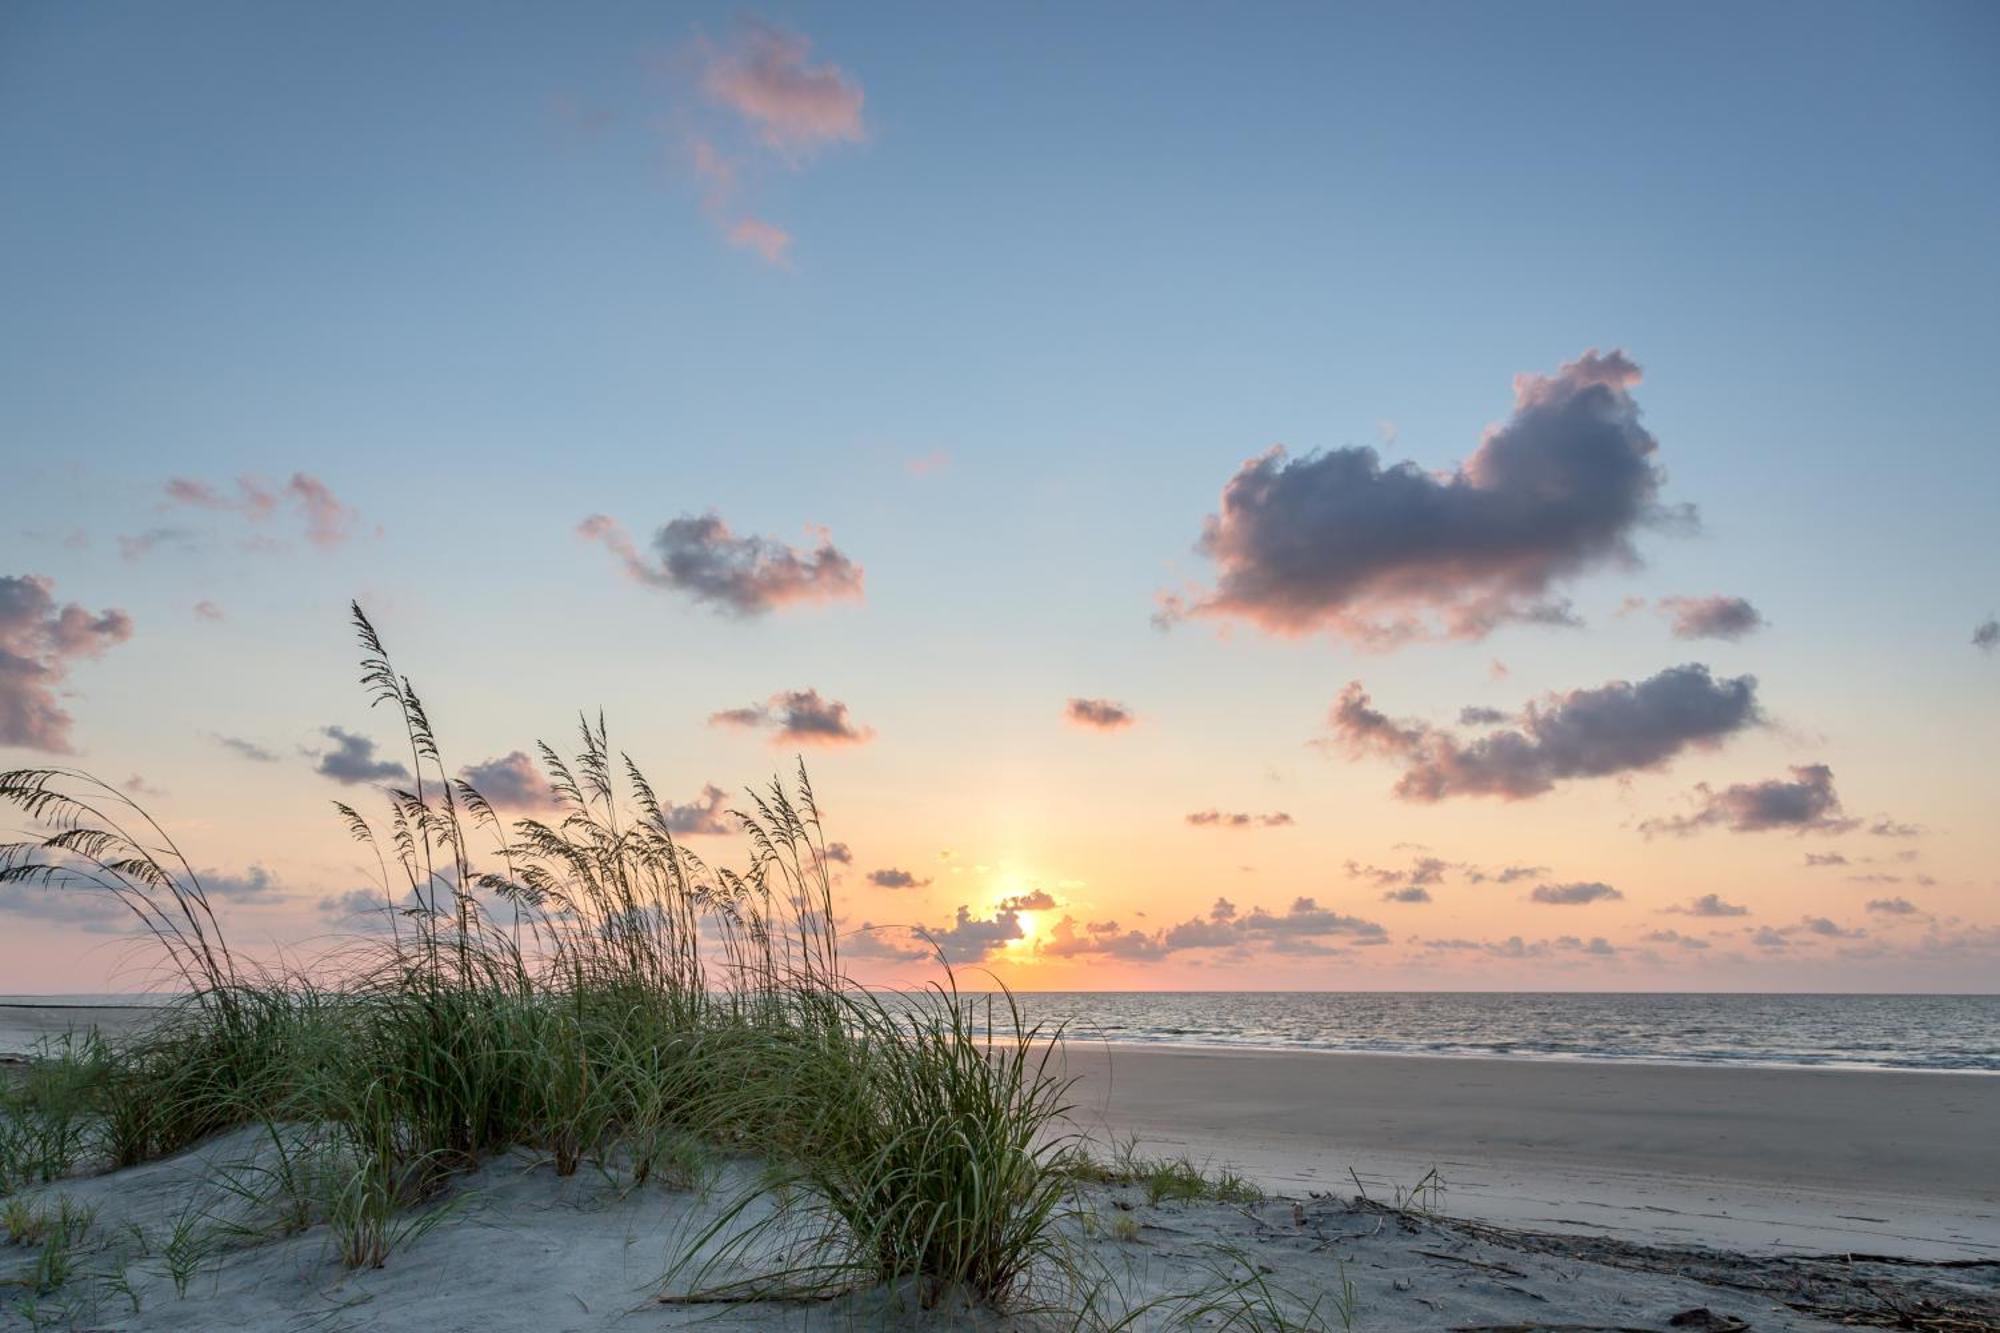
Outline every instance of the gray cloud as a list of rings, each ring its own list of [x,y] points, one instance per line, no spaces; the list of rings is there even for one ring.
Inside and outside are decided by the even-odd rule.
[[[1694,898],[1685,906],[1671,906],[1661,910],[1668,914],[1677,914],[1708,918],[1743,916],[1749,914],[1749,908],[1725,902],[1718,894],[1711,892]]]
[[[240,874],[228,874],[212,869],[198,872],[198,879],[205,894],[212,899],[268,901],[279,897],[278,884],[274,876],[262,866],[253,864]]]
[[[815,689],[779,691],[763,704],[719,711],[710,715],[710,725],[774,729],[774,742],[826,746],[864,743],[874,736],[873,730],[853,722],[844,703],[823,698]]]
[[[634,580],[649,586],[678,591],[721,612],[748,618],[788,605],[862,599],[864,571],[836,548],[823,530],[817,532],[818,545],[808,553],[769,538],[735,535],[715,512],[702,515],[682,515],[659,528],[652,539],[654,558],[643,557],[620,525],[603,514],[588,516],[576,530],[583,537],[604,543]]]
[[[1070,723],[1083,728],[1110,731],[1130,726],[1134,721],[1134,715],[1125,705],[1106,699],[1070,697],[1065,704],[1065,716]]]
[[[72,753],[71,734],[73,719],[58,701],[57,689],[77,661],[93,659],[130,638],[134,624],[125,611],[113,609],[94,614],[74,603],[57,607],[50,578],[33,575],[0,576],[0,744],[58,754]]]
[[[1459,725],[1470,727],[1496,725],[1510,720],[1511,715],[1502,710],[1483,706],[1466,706],[1461,709],[1459,716]]]
[[[1491,795],[1511,800],[1539,795],[1563,780],[1604,776],[1659,767],[1690,746],[1711,746],[1761,720],[1754,676],[1715,679],[1704,664],[1670,667],[1636,684],[1624,680],[1548,696],[1525,707],[1519,726],[1467,739],[1419,722],[1394,722],[1375,709],[1359,680],[1347,685],[1329,715],[1330,743],[1353,755],[1381,754],[1400,759],[1406,767],[1394,790],[1402,799],[1431,802],[1458,795]]]
[[[1668,944],[1681,948],[1698,950],[1710,948],[1710,942],[1705,939],[1685,935],[1675,930],[1667,929],[1651,931],[1641,938],[1647,943]]]
[[[933,882],[931,878],[920,878],[913,873],[899,868],[891,867],[870,871],[866,877],[869,882],[879,887],[891,889],[919,888],[928,886]]]
[[[1692,815],[1644,821],[1639,827],[1648,836],[1659,833],[1686,835],[1717,824],[1739,833],[1780,829],[1795,832],[1841,833],[1856,827],[1861,821],[1844,816],[1829,766],[1822,764],[1791,767],[1792,780],[1770,780],[1746,784],[1733,784],[1718,792],[1703,783],[1696,788],[1697,809]]]
[[[852,864],[853,856],[848,846],[843,842],[833,842],[827,844],[825,848],[825,857],[828,861],[843,864]]]
[[[1579,953],[1603,957],[1615,956],[1618,950],[1603,937],[1593,937],[1588,940],[1568,935],[1529,942],[1517,934],[1501,941],[1491,941],[1460,938],[1445,938],[1422,940],[1420,946],[1428,950],[1477,953],[1508,960],[1519,960],[1544,958],[1563,953]]]
[[[548,810],[557,807],[556,796],[547,780],[526,753],[516,750],[502,756],[462,768],[458,778],[468,783],[493,807],[517,810]]]
[[[1898,896],[1891,898],[1869,900],[1864,907],[1868,912],[1887,915],[1905,916],[1920,914],[1920,909],[1904,897]]]
[[[213,736],[218,744],[242,757],[256,762],[267,763],[278,762],[279,756],[274,752],[247,739],[218,735]]]
[[[1804,862],[1807,867],[1843,866],[1849,864],[1848,858],[1839,852],[1815,853],[1808,852],[1805,856]]]
[[[1187,814],[1184,819],[1187,824],[1199,827],[1244,828],[1255,826],[1274,827],[1290,826],[1295,822],[1288,813],[1280,811],[1261,814],[1253,814],[1245,812],[1226,812],[1210,809]]]
[[[204,599],[194,604],[192,610],[196,618],[213,622],[220,622],[226,619],[225,611],[216,603],[210,600]]]
[[[1382,896],[1383,900],[1404,903],[1426,903],[1432,901],[1432,896],[1426,888],[1416,885],[1386,891]]]
[[[1056,899],[1044,889],[1033,889],[1026,893],[1005,898],[1000,905],[1000,910],[1020,912],[1052,910],[1059,905]]]
[[[727,792],[713,784],[704,784],[701,793],[695,801],[678,805],[670,801],[662,803],[661,814],[670,832],[679,835],[719,835],[734,832],[726,817]],[[844,852],[843,845],[833,844]],[[830,857],[834,848],[828,848]]]
[[[1920,825],[1899,822],[1883,816],[1869,826],[1868,831],[1871,835],[1890,838],[1913,838],[1921,836],[1924,830]]]
[[[1446,475],[1406,462],[1384,468],[1374,447],[1358,446],[1289,457],[1281,446],[1245,463],[1223,489],[1220,513],[1207,518],[1197,549],[1217,563],[1217,585],[1191,599],[1163,598],[1162,623],[1190,616],[1239,618],[1279,635],[1324,631],[1381,647],[1436,634],[1475,639],[1508,621],[1575,623],[1565,604],[1550,597],[1555,584],[1603,564],[1636,564],[1633,536],[1644,526],[1691,520],[1691,510],[1669,512],[1657,502],[1663,475],[1653,460],[1658,444],[1642,426],[1630,390],[1641,380],[1638,366],[1616,351],[1588,353],[1549,376],[1519,376],[1511,419],[1488,432],[1473,456]]]
[[[1554,905],[1581,905],[1599,901],[1616,900],[1624,897],[1620,891],[1602,882],[1572,882],[1568,883],[1545,883],[1534,887],[1529,896],[1533,902]]]
[[[348,732],[337,725],[321,728],[323,734],[335,743],[335,749],[317,753],[316,772],[345,784],[410,780],[409,770],[401,763],[375,757],[376,743],[371,739]]]
[[[136,916],[109,892],[75,882],[61,887],[32,886],[24,883],[0,887],[0,913],[55,926],[77,929],[96,934],[121,935],[134,934],[142,928]]]
[[[1380,924],[1321,907],[1313,897],[1299,897],[1281,914],[1259,907],[1242,914],[1228,899],[1218,898],[1206,917],[1190,919],[1152,933],[1119,929],[1117,922],[1092,923],[1082,932],[1066,915],[1038,945],[1039,951],[1057,956],[1098,955],[1132,961],[1151,961],[1182,951],[1219,949],[1243,952],[1257,946],[1283,953],[1322,956],[1340,951],[1324,942],[1329,937],[1343,938],[1356,945],[1387,943],[1387,932]]]
[[[1982,651],[1991,652],[2000,647],[2000,618],[1990,617],[1976,626],[1970,642]]]
[[[953,923],[949,927],[933,928],[875,925],[864,921],[860,930],[842,937],[842,954],[895,961],[921,961],[942,955],[947,962],[956,965],[981,962],[1011,942],[1025,937],[1018,910],[1003,907],[990,918],[975,918],[966,905],[957,907]]]
[[[1670,618],[1672,635],[1682,639],[1717,639],[1731,641],[1740,639],[1766,625],[1763,617],[1751,603],[1741,597],[1711,595],[1702,597],[1672,596],[1663,598],[1656,604],[1660,613]]]
[[[189,552],[200,545],[197,534],[188,529],[170,526],[160,526],[135,535],[121,535],[116,538],[121,558],[128,562],[138,562],[163,549],[171,548]]]

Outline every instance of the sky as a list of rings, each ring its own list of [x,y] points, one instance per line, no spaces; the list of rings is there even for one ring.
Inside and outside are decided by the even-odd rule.
[[[0,767],[64,764],[99,774],[153,811],[214,886],[237,948],[303,957],[337,937],[380,889],[331,802],[381,809],[399,774],[395,732],[360,690],[347,605],[359,601],[427,702],[450,763],[531,816],[546,793],[524,757],[600,709],[703,859],[744,860],[728,811],[803,756],[824,807],[850,966],[883,983],[932,975],[920,929],[960,967],[1022,988],[1991,991],[2000,988],[1999,607],[2000,12],[1989,5],[524,6],[14,4],[0,21],[0,391]],[[0,990],[82,992],[143,985],[151,957],[106,902],[0,885]]]

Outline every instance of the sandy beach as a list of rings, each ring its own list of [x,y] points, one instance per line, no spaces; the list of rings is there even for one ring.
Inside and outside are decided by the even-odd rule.
[[[1448,1058],[1076,1044],[1068,1051],[1069,1069],[1079,1077],[1077,1119],[1112,1137],[1135,1135],[1151,1149],[1233,1164],[1277,1193],[1355,1192],[1354,1173],[1373,1196],[1388,1197],[1435,1167],[1446,1183],[1447,1212],[1515,1225],[1588,1230],[1649,1242],[1699,1243],[1762,1251],[1881,1251],[1934,1258],[2000,1258],[2000,1076]]]
[[[1062,1056],[1076,1081],[1072,1126],[1104,1144],[1134,1138],[1141,1154],[1235,1168],[1269,1193],[1257,1204],[1151,1198],[1141,1184],[1082,1186],[1063,1234],[1099,1293],[1059,1292],[1061,1302],[1101,1299],[1122,1308],[1162,1300],[1217,1271],[1253,1275],[1320,1307],[1307,1327],[1415,1330],[1829,1329],[1853,1325],[1964,1330],[2000,1325],[2000,1077],[1251,1051],[1077,1044]],[[914,1314],[880,1290],[826,1302],[684,1303],[663,1279],[682,1247],[758,1185],[759,1162],[721,1158],[701,1189],[632,1188],[612,1171],[557,1178],[545,1156],[519,1151],[487,1162],[417,1214],[438,1214],[380,1269],[343,1270],[321,1225],[298,1232],[258,1220],[225,1182],[259,1178],[271,1168],[268,1134],[251,1128],[126,1171],[71,1179],[30,1193],[31,1207],[66,1198],[94,1209],[99,1264],[132,1289],[91,1297],[89,1327],[127,1329],[292,1328],[531,1330],[694,1326],[719,1328],[1044,1327],[959,1307]],[[0,1029],[10,1047],[97,1021],[129,1031],[144,1010],[50,1005],[0,1007]],[[177,1219],[199,1214],[218,1236],[182,1295],[162,1263],[116,1238],[169,1235]],[[0,1302],[0,1327],[37,1327],[38,1312]],[[0,1245],[0,1283],[32,1256]],[[498,1246],[511,1256],[502,1273],[488,1261]],[[1443,1190],[1411,1189],[1433,1170]]]

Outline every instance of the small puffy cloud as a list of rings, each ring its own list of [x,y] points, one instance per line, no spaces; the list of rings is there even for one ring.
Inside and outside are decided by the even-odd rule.
[[[1187,824],[1198,827],[1235,828],[1239,829],[1257,826],[1270,827],[1283,827],[1292,825],[1295,821],[1288,813],[1280,811],[1257,814],[1245,812],[1226,812],[1211,809],[1187,814],[1183,819]]]
[[[1012,896],[1003,900],[1000,905],[1000,911],[1024,912],[1052,910],[1059,905],[1056,899],[1044,889],[1033,889],[1023,894]]]
[[[721,835],[734,831],[726,819],[727,792],[713,784],[705,784],[697,800],[682,804],[663,802],[661,808],[662,817],[669,831],[678,835]],[[827,850],[831,859],[844,859],[833,855],[836,849],[844,855],[845,847],[841,844],[834,844]]]
[[[266,763],[278,762],[280,756],[272,751],[247,739],[218,735],[213,736],[218,744],[241,757],[255,762]]]
[[[301,522],[305,538],[321,550],[334,550],[352,537],[361,520],[357,511],[339,499],[327,484],[311,474],[296,471],[281,488],[249,476],[238,477],[232,490],[226,491],[208,482],[187,478],[174,478],[167,483],[165,505],[235,513],[254,523],[262,523],[284,506],[289,506]]]
[[[1706,827],[1721,826],[1738,833],[1783,830],[1799,833],[1841,833],[1856,827],[1861,821],[1844,816],[1829,766],[1822,764],[1792,766],[1790,780],[1777,779],[1730,786],[1718,792],[1703,783],[1696,788],[1696,811],[1690,815],[1644,821],[1639,828],[1649,836],[1660,832],[1685,836]]]
[[[701,90],[710,101],[735,113],[753,128],[767,148],[795,158],[837,142],[859,142],[865,135],[862,114],[866,94],[851,74],[831,62],[812,63],[810,40],[799,33],[747,19],[721,44],[704,42],[699,46]]]
[[[1432,901],[1432,897],[1427,889],[1419,885],[1411,885],[1387,891],[1382,895],[1384,901],[1403,903],[1426,903]]]
[[[1889,838],[1913,838],[1921,836],[1924,830],[1920,825],[1900,822],[1883,816],[1868,826],[1868,833],[1874,836]]]
[[[920,878],[912,872],[897,867],[888,867],[870,871],[866,877],[868,882],[882,888],[893,889],[921,888],[930,885],[933,881],[928,877]]]
[[[778,692],[763,704],[719,711],[709,716],[710,725],[751,729],[766,728],[774,730],[774,743],[828,746],[864,743],[874,737],[873,729],[854,724],[844,703],[823,698],[815,689]]]
[[[1759,928],[1750,935],[1751,943],[1762,950],[1779,951],[1789,948],[1789,941],[1784,933],[1767,926]]]
[[[196,603],[192,609],[196,618],[212,622],[220,622],[226,618],[223,609],[213,601],[205,599]]]
[[[1613,681],[1599,687],[1550,694],[1525,706],[1518,725],[1467,739],[1420,722],[1396,722],[1375,709],[1359,680],[1348,684],[1328,715],[1331,735],[1319,744],[1344,749],[1350,756],[1385,755],[1406,765],[1394,791],[1400,798],[1427,803],[1462,795],[1523,799],[1549,791],[1557,782],[1658,768],[1689,747],[1710,747],[1761,721],[1754,676],[1716,679],[1701,663],[1668,668],[1639,682]]]
[[[1741,597],[1710,595],[1700,597],[1672,596],[1661,599],[1655,604],[1660,613],[1670,619],[1672,635],[1681,639],[1717,639],[1731,641],[1740,639],[1766,625],[1763,617],[1751,603]]]
[[[1528,896],[1532,902],[1554,905],[1580,905],[1596,902],[1622,899],[1623,893],[1603,882],[1571,882],[1567,883],[1546,883],[1536,886]]]
[[[317,753],[318,762],[315,771],[338,782],[350,785],[363,783],[410,780],[409,770],[400,762],[376,758],[376,743],[371,739],[349,732],[338,726],[328,726],[321,729],[323,735],[335,743],[332,749]]]
[[[1873,899],[1868,901],[1865,906],[1868,912],[1882,915],[1903,916],[1920,915],[1920,909],[1904,897],[1897,896],[1891,898]]]
[[[833,842],[826,845],[825,850],[825,857],[828,861],[845,865],[852,864],[853,860],[853,855],[847,844],[843,842]]]
[[[1497,725],[1509,721],[1512,715],[1503,710],[1481,706],[1467,706],[1460,709],[1459,722],[1461,726],[1472,727]]]
[[[526,753],[516,750],[505,755],[459,769],[458,777],[472,787],[494,808],[517,810],[546,810],[555,808],[557,801],[549,782]]]
[[[130,776],[125,783],[121,784],[122,790],[132,795],[156,798],[167,796],[166,791],[153,785],[136,772]]]
[[[809,552],[763,536],[737,536],[714,511],[701,515],[682,515],[659,528],[652,539],[653,556],[642,555],[622,526],[603,514],[589,516],[576,529],[580,537],[600,542],[618,559],[628,575],[644,585],[680,592],[720,612],[741,617],[759,616],[779,607],[845,600],[862,600],[864,570],[835,547],[824,529],[811,530],[818,543]]]
[[[1975,627],[1971,640],[1972,645],[1984,652],[1992,652],[2000,647],[2000,618],[1990,617]]]
[[[1066,702],[1064,716],[1071,724],[1088,730],[1111,731],[1131,726],[1135,720],[1133,713],[1123,704],[1105,699],[1071,697]]]
[[[96,658],[132,637],[133,623],[126,611],[114,609],[93,613],[74,603],[57,606],[51,579],[33,575],[0,576],[0,745],[60,754],[73,753],[71,734],[73,719],[59,702],[57,690],[75,663]]]
[[[1672,906],[1662,909],[1665,913],[1707,918],[1733,917],[1748,915],[1748,907],[1732,904],[1720,898],[1719,894],[1711,892],[1691,899],[1688,904]]]
[[[1556,585],[1596,567],[1637,563],[1633,539],[1643,527],[1687,519],[1688,511],[1667,511],[1657,497],[1664,479],[1631,391],[1640,381],[1640,369],[1620,351],[1592,351],[1551,374],[1516,377],[1514,414],[1487,434],[1471,458],[1447,473],[1433,473],[1406,461],[1385,468],[1374,447],[1357,446],[1291,457],[1279,446],[1245,463],[1223,489],[1220,513],[1207,518],[1197,549],[1218,567],[1214,589],[1164,600],[1162,622],[1193,616],[1241,619],[1277,635],[1326,632],[1380,648],[1435,634],[1478,639],[1505,622],[1575,623],[1565,604],[1552,597]]]
[[[1838,852],[1814,853],[1809,852],[1805,854],[1804,863],[1809,868],[1821,867],[1842,866],[1849,864],[1848,857]]]
[[[279,896],[278,885],[274,876],[262,866],[253,864],[240,874],[229,874],[213,869],[198,872],[197,878],[205,894],[211,898],[240,901],[249,900],[269,901]]]
[[[1851,939],[1864,937],[1866,932],[1862,930],[1846,928],[1828,918],[1820,916],[1807,916],[1802,919],[1798,929],[1806,933],[1831,938]]]
[[[1678,931],[1670,929],[1650,931],[1641,938],[1647,943],[1672,945],[1679,948],[1698,950],[1710,948],[1710,941],[1699,937],[1685,935]]]
[[[1505,885],[1547,874],[1549,866],[1516,864],[1492,869],[1470,866],[1464,867],[1466,878],[1473,883],[1491,882]]]

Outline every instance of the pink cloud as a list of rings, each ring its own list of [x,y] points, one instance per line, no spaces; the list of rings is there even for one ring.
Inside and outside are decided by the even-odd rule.
[[[769,265],[782,268],[789,267],[788,253],[793,239],[790,233],[778,226],[753,217],[746,217],[737,221],[728,229],[727,240],[732,247],[753,252]]]
[[[282,488],[274,488],[256,477],[237,477],[232,493],[202,480],[180,477],[170,479],[165,486],[166,507],[178,506],[239,514],[253,523],[260,523],[274,516],[282,501],[289,501],[303,521],[306,540],[325,551],[337,547],[352,537],[361,519],[357,510],[341,501],[327,484],[311,474],[296,471]],[[170,530],[160,530],[137,538],[121,538],[129,559],[144,553]]]
[[[701,84],[706,97],[745,119],[766,147],[793,160],[828,144],[862,140],[864,91],[853,77],[833,63],[810,64],[810,41],[801,34],[752,20],[741,23],[726,46],[703,44]]]
[[[53,753],[70,753],[71,716],[59,705],[55,689],[67,676],[70,665],[79,660],[93,659],[131,637],[133,622],[127,613],[117,608],[93,614],[74,602],[58,608],[53,595],[53,581],[41,575],[0,576],[0,744]]]

